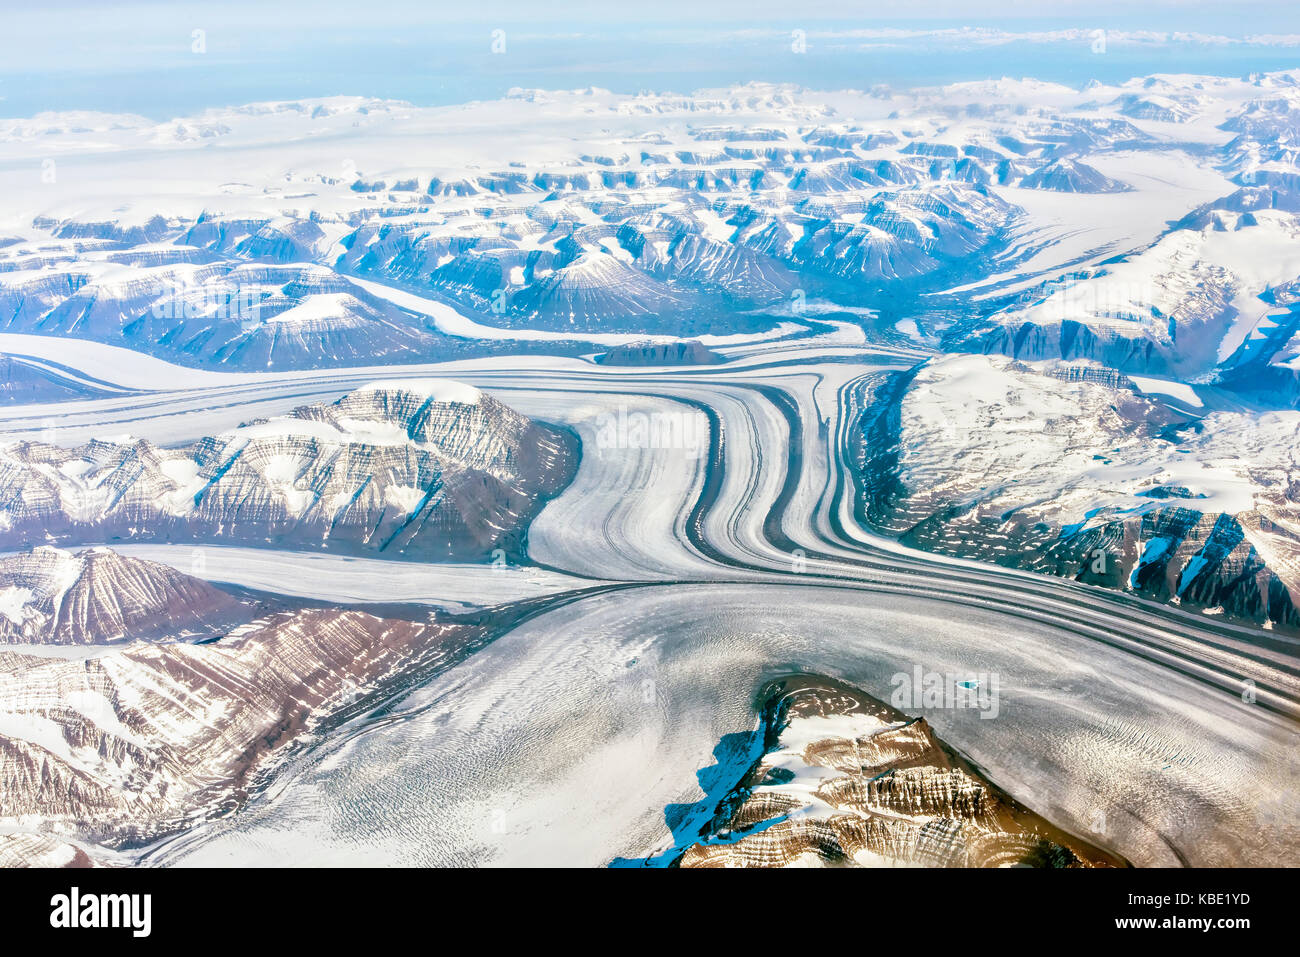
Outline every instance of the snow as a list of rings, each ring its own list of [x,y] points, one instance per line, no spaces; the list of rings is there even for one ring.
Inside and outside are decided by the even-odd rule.
[[[277,314],[265,317],[268,323],[292,324],[297,323],[325,322],[347,318],[361,307],[354,297],[344,293],[312,295],[301,303]]]
[[[901,727],[901,724],[887,724],[869,715],[859,714],[835,714],[831,715],[802,715],[792,718],[780,734],[780,751],[801,755],[812,745],[830,739],[854,739],[893,727]]]
[[[704,226],[706,236],[716,242],[727,243],[736,231],[736,227],[727,225],[721,217],[709,207],[702,207],[694,210],[694,215]]]
[[[1168,396],[1187,406],[1195,408],[1203,407],[1203,402],[1196,393],[1193,387],[1185,383],[1130,374],[1128,378],[1144,393]]]
[[[192,488],[201,482],[199,475],[200,469],[198,463],[191,459],[182,457],[164,459],[158,467],[164,476],[183,488]],[[89,469],[91,463],[82,463]]]
[[[221,438],[234,440],[238,443],[237,448],[241,448],[248,442],[264,439],[297,438],[313,440],[329,444],[346,444],[352,437],[326,422],[288,417],[281,417],[247,425],[235,430],[222,434]]]
[[[27,606],[34,594],[31,589],[17,586],[10,586],[0,590],[0,614],[16,625],[20,625],[30,616],[31,612]]]
[[[79,580],[85,568],[84,562],[66,550],[54,548],[48,549],[56,556],[57,562],[52,579],[52,590],[51,601],[54,608],[60,608],[67,593]]]
[[[458,403],[466,405],[477,405],[482,397],[482,392],[475,387],[449,379],[393,379],[373,382],[354,390],[352,394],[361,394],[373,392],[406,392],[442,403]]]
[[[81,339],[0,332],[0,353],[36,356],[83,370],[117,385],[148,391],[175,390],[192,390],[258,381],[257,374],[211,372],[187,368],[128,349]]]
[[[427,564],[371,558],[257,548],[205,545],[202,577],[217,583],[227,583],[264,591],[343,603],[370,602],[394,602],[443,605],[458,609],[475,608],[593,585],[596,581],[530,565],[510,565],[500,568],[482,564],[460,563]],[[123,555],[155,561],[171,566],[187,574],[192,574],[192,547],[188,545],[122,544],[114,549]]]
[[[604,237],[599,240],[600,245],[611,255],[629,265],[634,261],[631,253],[620,245],[615,237]],[[523,267],[516,267],[519,278],[515,280],[512,273],[512,281],[516,284],[523,284]]]
[[[424,490],[417,487],[389,485],[384,488],[384,497],[385,503],[403,513],[414,513],[428,493]]]
[[[1053,362],[1021,363],[1032,371],[1016,372],[1010,359],[960,354],[930,362],[918,375],[903,402],[903,476],[913,495],[936,491],[959,500],[968,498],[1000,516],[1021,508],[1039,509],[1066,525],[1107,508],[1138,514],[1170,503],[1208,513],[1250,513],[1259,498],[1286,481],[1260,466],[1265,462],[1277,463],[1272,470],[1283,474],[1300,420],[1300,412],[1262,414],[1214,412],[1202,419],[1203,428],[1176,442],[1135,433],[1132,424],[1114,417],[1115,393],[1111,388],[1081,381],[1068,382],[1045,374]],[[1142,384],[1192,405],[1196,395],[1185,385],[1144,378]],[[1167,500],[1140,494],[1158,486],[1185,487],[1192,497]]]
[[[0,737],[26,742],[43,749],[72,767],[93,776],[101,766],[102,761],[97,751],[72,747],[64,736],[64,730],[60,724],[40,714],[0,709]]]
[[[983,290],[996,285],[1001,293],[1027,288],[1057,271],[1100,262],[1122,249],[1138,248],[1155,240],[1171,222],[1199,205],[1230,193],[1236,186],[1224,176],[1185,151],[1174,149],[1136,152],[1114,152],[1089,155],[1085,161],[1104,175],[1133,187],[1134,192],[1103,194],[1076,194],[1007,186],[996,187],[997,193],[1026,212],[1016,238],[1036,250],[1030,258],[980,280],[953,288],[950,292]]]

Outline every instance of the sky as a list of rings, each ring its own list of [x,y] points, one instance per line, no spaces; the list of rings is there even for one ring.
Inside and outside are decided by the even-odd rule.
[[[1151,2],[990,0],[978,3],[929,0],[922,4],[771,0],[626,2],[487,0],[471,3],[435,0],[167,2],[148,0],[127,3],[45,0],[38,4],[0,0],[0,116],[23,117],[45,111],[80,110],[139,113],[159,120],[247,102],[348,94],[404,99],[425,106],[499,97],[513,87],[568,89],[598,86],[621,92],[687,92],[754,81],[796,84],[818,89],[920,86],[1004,76],[1030,76],[1078,86],[1094,78],[1110,83],[1153,72],[1191,72],[1230,75],[1300,67],[1300,2]],[[1100,30],[1107,31],[1103,52],[1095,48]]]

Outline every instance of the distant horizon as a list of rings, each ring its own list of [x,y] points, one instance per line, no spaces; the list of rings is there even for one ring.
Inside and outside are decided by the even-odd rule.
[[[1082,82],[1055,80],[1041,75],[1014,73],[945,80],[931,84],[895,85],[886,83],[855,86],[813,85],[777,80],[755,79],[688,88],[676,88],[624,90],[593,84],[566,86],[511,86],[494,95],[444,102],[419,102],[401,97],[340,90],[295,96],[243,99],[200,107],[184,112],[171,112],[155,115],[138,111],[77,108],[46,110],[20,115],[10,115],[3,112],[3,102],[0,98],[0,122],[17,122],[35,119],[43,114],[66,115],[85,113],[106,116],[133,116],[159,122],[196,117],[210,111],[218,113],[262,104],[315,102],[339,99],[400,103],[415,109],[433,109],[472,105],[510,99],[522,93],[569,94],[592,90],[620,97],[668,97],[699,98],[709,94],[752,87],[790,88],[806,94],[868,94],[878,87],[898,95],[922,94],[965,83],[1037,82],[1065,87],[1077,93],[1084,93],[1089,83],[1097,82],[1108,88],[1122,87],[1137,81],[1161,77],[1193,77],[1211,80],[1238,80],[1248,75],[1271,76],[1293,73],[1300,77],[1300,61],[1292,65],[1275,69],[1240,72],[1209,72],[1192,70],[1139,72],[1117,80],[1101,80],[1094,76]]]
[[[1188,10],[1165,5],[1155,14],[1118,14],[1066,2],[1066,16],[964,19],[792,16],[769,17],[741,28],[736,20],[590,19],[576,17],[539,24],[526,15],[476,14],[448,24],[424,7],[378,3],[388,14],[358,28],[334,22],[328,3],[297,27],[290,3],[250,18],[240,2],[225,10],[144,7],[108,19],[87,8],[67,22],[75,3],[7,15],[13,28],[0,44],[0,117],[17,119],[48,112],[86,111],[135,114],[161,120],[250,103],[351,95],[403,100],[417,106],[439,106],[502,98],[511,88],[580,89],[594,86],[622,94],[679,93],[765,82],[829,91],[887,86],[904,90],[1007,77],[1030,78],[1081,88],[1094,79],[1110,85],[1161,72],[1235,77],[1300,68],[1300,11],[1267,4],[1248,4],[1226,15],[1219,8]],[[394,5],[407,19],[394,28]],[[828,4],[812,4],[809,14],[823,13]]]

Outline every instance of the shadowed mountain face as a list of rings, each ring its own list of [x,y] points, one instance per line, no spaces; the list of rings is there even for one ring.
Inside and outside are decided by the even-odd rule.
[[[297,546],[349,553],[372,552],[419,559],[483,558],[499,548],[511,554],[520,551],[527,525],[545,499],[567,485],[576,466],[576,442],[568,434],[536,423],[477,390],[444,381],[436,388],[417,382],[380,383],[351,393],[333,404],[302,407],[281,418],[258,421],[179,449],[162,449],[142,440],[96,441],[72,450],[28,442],[0,450],[0,500],[5,512],[0,541],[18,547],[46,542],[161,541],[216,541]]]
[[[679,861],[681,867],[777,867],[792,866],[1087,867],[1124,866],[1120,859],[1060,830],[1009,796],[938,739],[924,718],[913,718],[842,683],[809,675],[770,684],[762,694],[764,753],[720,804],[699,842],[686,849]]]
[[[198,579],[156,562],[122,556],[106,548],[92,548],[74,554],[44,545],[29,552],[0,558],[0,641],[12,643],[65,644],[97,644],[125,640],[213,637],[256,616],[262,607],[257,602],[239,599]]]
[[[1300,413],[1284,409],[1266,414],[1206,410],[1194,390],[1165,385],[1177,395],[1144,394],[1130,378],[1089,362],[1029,363],[982,356],[946,357],[866,384],[852,451],[860,482],[859,515],[865,523],[914,547],[1080,580],[1272,628],[1300,630],[1297,521],[1300,499],[1293,478]]]
[[[258,370],[421,361],[432,356],[454,357],[465,346],[426,327],[424,320],[375,297],[324,266],[308,264],[249,263],[223,259],[215,252],[184,245],[151,244],[145,249],[122,248],[120,242],[111,242],[100,258],[75,260],[68,273],[23,272],[0,285],[0,314],[3,331],[74,337],[137,349],[187,365]],[[14,261],[15,268],[47,264],[49,253]]]
[[[708,349],[696,339],[675,343],[635,342],[616,347],[596,357],[595,361],[602,365],[621,366],[653,366],[708,365],[723,362],[722,357]]]

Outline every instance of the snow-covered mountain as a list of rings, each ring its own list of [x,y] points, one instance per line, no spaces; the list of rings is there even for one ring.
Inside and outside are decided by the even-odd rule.
[[[1195,390],[1174,382],[1127,377],[1089,362],[1026,362],[981,356],[953,356],[875,382],[859,424],[858,445],[863,520],[916,546],[1136,592],[1269,627],[1300,628],[1300,499],[1293,479],[1300,440],[1300,412],[1210,410]]]
[[[1129,191],[1131,187],[1102,174],[1094,168],[1084,163],[1067,159],[1057,159],[1042,166],[1020,179],[1018,185],[1024,188],[1046,189],[1072,193],[1104,193]]]
[[[1205,376],[1218,368],[1232,368],[1244,340],[1260,336],[1270,326],[1268,294],[1274,287],[1290,284],[1300,273],[1300,220],[1290,199],[1280,208],[1276,192],[1255,188],[1194,211],[1152,246],[1026,292],[1025,301],[972,324],[959,324],[946,342],[952,350],[994,352],[1025,359],[1091,359],[1121,371],[1185,377]]]
[[[576,461],[575,441],[566,433],[535,423],[479,390],[446,380],[378,382],[345,395],[333,404],[300,407],[284,417],[253,422],[181,448],[162,448],[130,437],[96,440],[75,449],[26,442],[0,447],[0,541],[16,548],[48,543],[136,541],[212,541],[278,545],[426,559],[483,558],[499,548],[518,553],[529,522],[544,500],[569,483]]]
[[[1289,290],[1300,274],[1300,97],[1293,74],[1277,74],[1231,91],[1232,81],[1185,77],[1156,77],[1134,82],[1111,104],[1149,139],[1127,143],[1123,149],[1131,157],[1147,153],[1164,141],[1183,151],[1192,140],[1200,144],[1185,161],[1222,176],[1219,187],[1181,209],[1171,204],[1167,223],[1147,242],[1131,231],[1107,248],[1090,250],[1075,264],[1065,262],[1014,282],[1009,274],[995,293],[979,296],[980,308],[948,325],[941,333],[946,350],[997,353],[1023,359],[1090,359],[1120,371],[1218,383],[1264,406],[1294,407],[1300,399],[1288,344],[1295,332]],[[1021,180],[1020,185],[1046,186],[1049,169],[1085,162],[1106,171],[1120,155],[1057,159]],[[1131,178],[1126,185],[1141,192],[1141,180]],[[1165,180],[1164,195],[1172,194],[1173,180]]]
[[[585,200],[573,192],[562,194],[568,208],[552,212],[541,206],[499,210],[492,226],[462,217],[434,225],[419,218],[409,225],[375,224],[344,240],[349,250],[338,262],[343,270],[393,283],[436,290],[474,309],[499,315],[499,321],[544,327],[616,328],[689,335],[735,328],[734,307],[780,304],[796,288],[853,298],[855,289],[869,289],[894,280],[919,280],[963,263],[994,246],[1015,215],[1014,208],[980,186],[938,181],[917,186],[911,173],[890,172],[896,188],[876,174],[866,179],[848,177],[829,195],[788,170],[777,179],[790,179],[794,185],[762,191],[747,190],[744,179],[724,192],[691,180],[670,191],[659,187],[645,197],[654,203],[615,202],[604,188]],[[599,208],[599,219],[574,205],[579,202]],[[930,160],[911,160],[928,168]]]
[[[525,91],[465,112],[353,99],[253,105],[152,126],[137,118],[50,120],[49,143],[140,179],[138,151],[145,142],[188,187],[181,198],[146,184],[125,203],[90,184],[54,182],[40,205],[18,204],[12,214],[32,227],[0,248],[0,330],[97,338],[195,365],[281,369],[389,361],[454,350],[435,322],[368,295],[345,277],[363,277],[441,301],[488,326],[561,332],[622,331],[684,336],[755,331],[772,325],[754,309],[784,311],[795,293],[858,309],[925,307],[925,295],[995,276],[1048,249],[1056,266],[1073,265],[1080,250],[1060,232],[1059,203],[1087,195],[1157,231],[1165,220],[1143,201],[1116,206],[1122,194],[1147,194],[1168,175],[1197,198],[1208,198],[1225,135],[1212,127],[1283,81],[1271,78],[1191,91],[1126,86],[1079,91],[1015,81],[915,93],[826,94],[760,85],[690,97]],[[1182,103],[1181,144],[1205,141],[1205,155],[1159,156],[1170,123],[1135,105],[1139,97]],[[38,134],[26,123],[0,129],[0,159]],[[439,143],[437,154],[408,148],[414,136]],[[1197,175],[1158,166],[1196,164]],[[234,180],[224,158],[244,171]]]
[[[13,191],[9,219],[31,224],[0,243],[0,330],[98,339],[191,365],[250,370],[312,368],[459,356],[476,350],[474,324],[516,334],[643,333],[683,338],[765,330],[806,300],[881,313],[887,327],[905,319],[948,349],[1035,358],[1088,358],[1136,374],[1217,375],[1236,389],[1240,346],[1271,331],[1268,291],[1296,280],[1298,89],[1294,73],[1239,79],[1163,75],[1080,89],[1011,79],[912,92],[824,93],[761,85],[687,96],[525,91],[465,111],[353,98],[251,105],[153,125],[137,117],[51,116],[44,132],[31,120],[0,128],[0,159],[42,135],[62,151],[144,183],[126,200],[91,183],[56,181],[35,206]],[[144,143],[188,186],[180,199],[140,174]],[[348,278],[376,281],[435,304],[409,309]],[[1291,371],[1271,367],[1262,379],[1289,387]],[[421,136],[440,145],[436,154],[408,146]]]
[[[211,638],[255,617],[261,611],[258,603],[225,593],[204,581],[155,562],[123,556],[103,547],[87,549],[75,554],[43,545],[25,553],[0,557],[0,642],[43,644],[97,644],[126,640]]]
[[[65,336],[124,346],[184,364],[236,369],[287,369],[418,361],[456,355],[459,346],[426,324],[426,317],[415,316],[364,290],[324,266],[261,264],[216,259],[192,246],[165,247],[157,254],[134,256],[127,262],[110,242],[105,249],[85,250],[81,244],[55,243],[67,256],[55,256],[47,246],[20,244],[7,249],[15,270],[0,276],[0,331]],[[43,264],[37,271],[26,267],[36,254]]]

